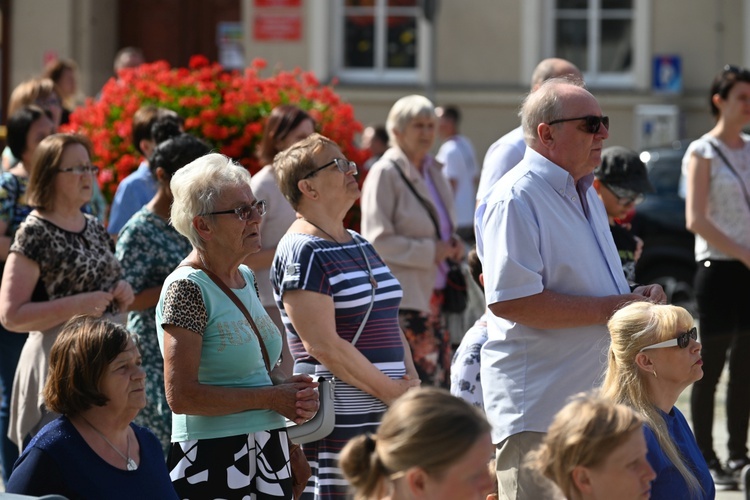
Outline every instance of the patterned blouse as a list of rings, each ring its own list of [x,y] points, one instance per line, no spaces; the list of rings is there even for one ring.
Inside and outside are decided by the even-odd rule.
[[[17,231],[10,251],[19,253],[34,261],[40,267],[40,279],[49,300],[86,292],[111,290],[121,277],[121,267],[114,255],[114,244],[104,228],[94,216],[84,214],[87,223],[81,232],[72,232],[59,227],[51,222],[31,214],[26,218]],[[106,312],[116,313],[114,300]]]

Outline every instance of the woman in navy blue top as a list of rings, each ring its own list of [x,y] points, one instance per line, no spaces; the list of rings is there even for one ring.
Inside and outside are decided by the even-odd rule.
[[[158,439],[148,430],[132,424],[132,420],[145,405],[145,375],[135,337],[122,326],[106,320],[77,316],[65,326],[51,349],[49,376],[44,388],[45,403],[52,411],[63,415],[41,429],[28,445],[16,463],[6,488],[6,492],[40,496],[55,494],[71,499],[176,499]]]
[[[691,314],[683,308],[637,301],[616,312],[607,323],[612,342],[609,352],[609,364],[603,386],[603,394],[616,402],[629,405],[641,414],[645,422],[645,435],[648,448],[647,459],[657,475],[652,484],[651,499],[714,499],[715,486],[707,466],[685,417],[674,405],[683,390],[703,376],[701,348]]]
[[[360,434],[376,431],[383,413],[391,402],[419,382],[409,348],[398,324],[398,311],[402,296],[401,286],[371,245],[355,232],[344,228],[344,217],[361,193],[356,180],[357,166],[346,159],[338,146],[327,138],[314,134],[275,156],[274,167],[280,189],[299,216],[278,244],[271,270],[271,281],[288,337],[290,349],[295,360],[295,372],[336,377],[335,400],[336,426],[332,433],[324,439],[303,446],[313,473],[303,498],[343,498],[349,494],[348,485],[337,463],[338,454],[349,439]],[[364,328],[354,346],[351,342],[364,321]]]

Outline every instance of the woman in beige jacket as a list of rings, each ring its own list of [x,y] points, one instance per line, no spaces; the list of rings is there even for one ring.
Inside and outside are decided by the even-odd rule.
[[[392,146],[370,170],[363,186],[362,201],[362,233],[374,246],[403,287],[404,294],[399,313],[399,320],[411,347],[417,371],[424,385],[446,385],[450,363],[450,339],[443,323],[441,312],[447,269],[446,259],[461,260],[464,247],[455,235],[455,215],[451,190],[441,173],[441,166],[429,153],[434,141],[437,121],[433,104],[423,96],[411,95],[399,99],[390,110],[386,125]]]

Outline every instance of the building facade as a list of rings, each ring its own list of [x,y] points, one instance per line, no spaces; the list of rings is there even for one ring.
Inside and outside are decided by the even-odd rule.
[[[73,58],[79,65],[81,88],[86,95],[94,95],[112,73],[112,60],[117,49],[126,45],[140,45],[148,60],[165,58],[173,64],[186,64],[190,54],[199,52],[226,61],[265,59],[271,72],[276,67],[312,70],[322,82],[334,82],[337,92],[354,105],[356,116],[362,123],[383,123],[392,104],[401,96],[413,93],[425,94],[438,104],[455,104],[463,110],[462,132],[473,140],[480,156],[495,139],[518,125],[517,111],[535,65],[542,58],[556,56],[574,61],[583,71],[588,86],[612,121],[608,144],[638,148],[699,135],[711,126],[707,93],[712,77],[727,63],[750,66],[750,0],[465,0],[117,0],[5,0],[10,29],[4,38],[3,52],[7,59],[9,88],[40,71],[45,60],[53,56]]]

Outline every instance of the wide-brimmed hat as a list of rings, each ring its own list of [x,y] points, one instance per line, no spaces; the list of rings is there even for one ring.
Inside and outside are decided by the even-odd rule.
[[[614,146],[602,150],[602,161],[600,166],[595,169],[594,173],[595,177],[605,184],[614,187],[625,189],[639,193],[651,193],[655,191],[648,178],[647,170],[645,165],[640,159],[636,152],[620,146]]]

